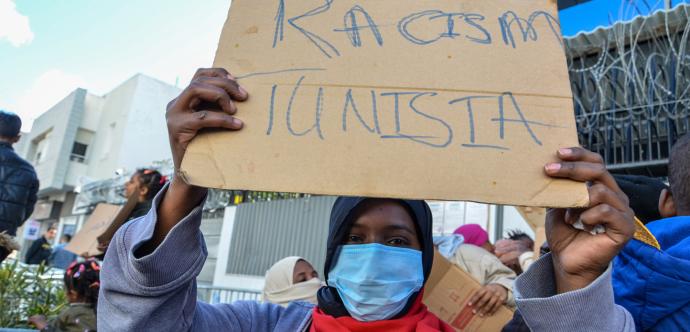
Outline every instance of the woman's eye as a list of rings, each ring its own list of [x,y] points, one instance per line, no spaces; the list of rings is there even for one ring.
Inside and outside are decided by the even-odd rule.
[[[388,241],[389,245],[394,246],[407,246],[408,244],[408,243],[405,239],[399,238],[395,238]]]
[[[362,238],[358,236],[354,235],[349,235],[348,238],[348,243],[358,243],[362,242]]]

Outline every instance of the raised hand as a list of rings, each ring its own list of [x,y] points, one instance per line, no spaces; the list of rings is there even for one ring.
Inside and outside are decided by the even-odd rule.
[[[558,157],[563,161],[546,165],[545,171],[550,177],[565,178],[588,183],[590,200],[588,207],[580,209],[552,209],[548,211],[546,221],[547,239],[551,249],[555,276],[559,293],[580,289],[589,285],[605,271],[613,259],[632,237],[635,229],[633,212],[629,206],[628,198],[621,190],[605,166],[601,156],[579,147],[558,150]],[[599,224],[605,228],[605,232],[593,236],[589,231]],[[585,226],[585,231],[579,230],[571,226],[580,219]]]
[[[187,147],[200,130],[207,128],[219,128],[231,130],[238,130],[242,128],[244,122],[234,117],[238,109],[234,101],[246,101],[249,96],[245,89],[241,88],[235,79],[227,70],[220,68],[213,68],[209,69],[198,69],[189,85],[180,95],[169,103],[167,108],[166,117],[170,143],[175,167],[178,170]]]
[[[171,150],[176,173],[158,208],[158,219],[153,238],[142,247],[138,253],[144,255],[151,253],[165,238],[171,229],[195,208],[199,205],[206,193],[206,189],[192,186],[184,182],[179,176],[179,169],[188,145],[199,132],[205,129],[240,130],[243,126],[243,122],[234,116],[239,111],[236,102],[246,101],[250,95],[242,88],[227,70],[220,68],[198,69],[188,87],[176,98],[169,103],[167,107],[166,117]]]

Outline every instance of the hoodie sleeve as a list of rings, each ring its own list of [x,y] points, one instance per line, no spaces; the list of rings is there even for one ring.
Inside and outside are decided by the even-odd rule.
[[[202,203],[198,206],[172,229],[160,246],[147,256],[139,257],[135,255],[136,250],[151,238],[157,221],[157,208],[168,187],[164,187],[154,200],[153,207],[146,216],[132,220],[118,230],[109,246],[102,268],[97,320],[99,331],[233,331],[256,330],[258,324],[276,323],[274,318],[281,315],[283,309],[276,306],[259,307],[249,302],[244,302],[216,306],[197,302],[196,279],[207,257],[206,245],[199,228],[202,214]]]
[[[635,325],[630,313],[622,307],[615,304],[611,279],[611,267],[590,285],[582,289],[557,295],[551,255],[549,254],[536,261],[527,272],[523,273],[515,282],[515,295],[517,306],[526,323],[532,331],[635,331]]]

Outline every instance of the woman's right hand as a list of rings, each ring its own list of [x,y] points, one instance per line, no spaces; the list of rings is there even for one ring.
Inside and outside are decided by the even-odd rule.
[[[249,94],[239,86],[236,80],[227,70],[220,68],[198,69],[188,87],[183,90],[180,95],[169,103],[167,107],[166,117],[170,144],[175,170],[175,174],[158,207],[158,219],[152,239],[140,248],[139,255],[147,255],[154,251],[163,241],[172,228],[176,225],[196,207],[200,204],[206,194],[206,189],[187,184],[183,179],[179,177],[180,167],[188,145],[199,132],[207,128],[231,130],[240,130],[243,126],[243,122],[233,116],[239,111],[235,102],[248,100]]]
[[[189,86],[182,91],[180,95],[169,103],[167,107],[166,117],[169,137],[175,170],[178,171],[187,148],[192,139],[202,130],[206,128],[218,128],[230,130],[238,130],[242,128],[244,122],[234,117],[237,111],[237,106],[235,102],[248,100],[249,94],[241,88],[234,77],[226,70],[222,68],[211,68],[209,69],[198,69]]]

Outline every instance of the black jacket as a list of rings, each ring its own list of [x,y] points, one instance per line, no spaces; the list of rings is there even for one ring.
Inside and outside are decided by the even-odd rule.
[[[22,225],[32,214],[36,203],[39,184],[34,168],[26,161],[19,157],[14,151],[9,143],[0,142],[0,232],[4,231],[13,236],[16,235],[16,229]]]
[[[34,241],[26,254],[25,262],[28,264],[33,264],[37,265],[43,262],[48,263],[49,258],[52,253],[52,248],[50,244],[44,236]]]

